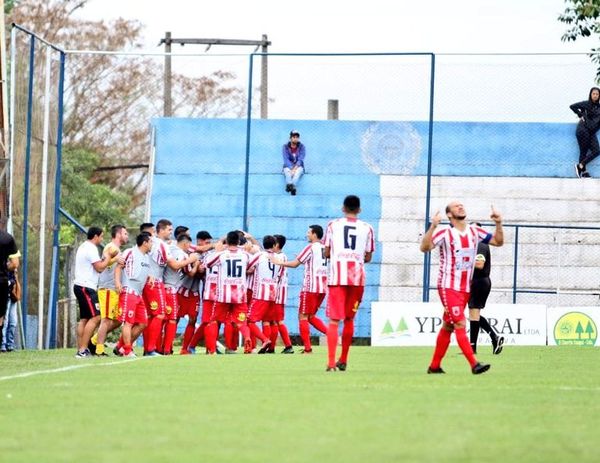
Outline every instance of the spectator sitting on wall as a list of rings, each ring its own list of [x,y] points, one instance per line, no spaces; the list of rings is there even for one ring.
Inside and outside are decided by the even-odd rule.
[[[296,187],[298,182],[304,171],[304,160],[306,153],[305,145],[299,141],[300,136],[299,132],[292,130],[290,133],[290,138],[288,143],[284,144],[282,149],[283,163],[283,171],[286,182],[286,192],[290,192],[291,195],[296,195]]]

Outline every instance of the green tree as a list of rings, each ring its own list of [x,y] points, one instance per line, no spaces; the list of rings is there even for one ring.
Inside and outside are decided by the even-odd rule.
[[[580,38],[592,37],[596,37],[600,36],[600,0],[566,0],[567,7],[563,13],[557,19],[569,27],[560,40],[565,42],[574,41]],[[596,81],[600,83],[600,47],[591,49],[590,57],[593,62],[598,65],[596,76]]]

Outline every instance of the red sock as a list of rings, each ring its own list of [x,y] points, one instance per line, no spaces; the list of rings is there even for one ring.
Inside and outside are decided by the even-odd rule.
[[[471,368],[477,364],[477,360],[473,352],[471,345],[467,336],[465,328],[455,328],[455,334],[458,344],[464,355],[470,364]]]
[[[304,348],[305,350],[310,351],[311,349],[310,333],[310,329],[308,320],[304,319],[300,319],[299,322],[299,328],[300,336],[303,342]]]
[[[116,349],[117,351],[122,347],[124,347],[123,340],[122,335],[121,338],[120,336],[116,345]]]
[[[194,334],[195,324],[193,323],[189,323],[189,321],[184,332],[182,347],[183,350],[187,350],[190,344],[190,342]]]
[[[282,321],[278,326],[279,334],[280,334],[283,341],[285,347],[291,347],[292,345],[288,330],[286,326]]]
[[[218,325],[215,323],[209,323],[205,328],[206,344],[206,348],[208,353],[216,353],[216,345],[218,334]]]
[[[430,366],[433,370],[434,369],[440,368],[441,361],[446,353],[450,342],[451,336],[451,332],[446,330],[443,327],[439,332],[436,340],[436,344],[433,357]]]
[[[276,324],[270,326],[270,330],[271,330],[270,334],[270,338],[271,342],[270,350],[272,350],[275,348],[279,331],[277,326]]]
[[[142,333],[143,333],[143,339],[144,353],[148,352],[148,348],[150,335],[150,325],[154,317],[149,317],[147,326],[144,329]]]
[[[174,339],[176,334],[177,325],[175,321],[169,321],[166,326],[165,331],[164,344],[163,353],[167,355],[171,353]]]
[[[168,322],[167,320],[163,319],[161,324],[159,330],[156,343],[156,347],[159,352],[162,353],[164,352],[164,346],[163,348],[164,340],[164,334],[166,330],[166,325]]]
[[[257,327],[255,322],[249,322],[247,327],[249,330],[252,336],[259,339],[263,344],[268,340],[268,337]]]
[[[310,318],[309,319],[310,324],[323,334],[327,334],[327,327],[322,320],[315,316],[314,316]]]
[[[342,335],[342,350],[341,355],[339,361],[342,363],[347,363],[348,353],[352,342],[354,329],[354,321],[350,319],[349,321],[348,319],[344,321],[344,325]]]
[[[163,319],[155,317],[150,321],[148,328],[147,328],[149,333],[148,338],[147,352],[151,352],[157,350],[157,341],[161,331]]]
[[[205,335],[205,329],[207,325],[203,323],[201,323],[201,324],[196,330],[193,335],[188,347],[191,348],[195,348],[202,339],[204,339]]]
[[[263,323],[262,326],[262,331],[264,335],[267,339],[270,339],[271,335],[271,327],[269,323]]]
[[[328,358],[328,367],[335,367],[336,350],[337,346],[338,338],[338,324],[330,322],[327,331]]]
[[[250,339],[250,330],[246,323],[241,325],[235,325],[237,329],[236,331],[241,334],[245,342]]]
[[[132,346],[130,345],[123,345],[123,355],[125,356],[132,352]]]
[[[237,340],[235,337],[234,329],[232,324],[230,323],[226,323],[224,329],[224,335],[225,345],[227,349],[231,350],[235,350],[237,346]]]

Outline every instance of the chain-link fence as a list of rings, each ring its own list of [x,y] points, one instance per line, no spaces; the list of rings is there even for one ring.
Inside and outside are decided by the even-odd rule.
[[[369,271],[364,311],[358,318],[358,334],[368,336],[370,300],[420,300],[430,298],[426,281],[435,282],[435,258],[425,261],[417,245],[429,214],[456,198],[463,200],[473,221],[489,222],[489,203],[495,203],[508,222],[506,246],[493,251],[494,297],[501,301],[595,304],[597,283],[592,276],[597,268],[593,260],[597,221],[591,212],[596,185],[568,182],[578,155],[571,103],[585,99],[596,71],[586,55],[447,55],[391,53],[369,54],[141,54],[114,52],[69,51],[51,60],[51,133],[58,133],[57,121],[64,120],[64,146],[82,146],[102,156],[95,180],[130,194],[134,205],[153,220],[166,217],[195,231],[205,229],[219,237],[231,229],[245,228],[259,238],[276,232],[288,236],[287,255],[293,255],[302,248],[307,226],[337,217],[345,194],[358,194],[363,201],[362,217],[376,227],[379,247]],[[29,166],[30,184],[41,190],[44,136],[27,117],[42,114],[45,77],[44,43],[23,34],[15,43],[14,152],[16,184],[25,185]],[[40,227],[29,219],[29,227],[23,228],[24,206],[40,211],[29,190],[13,190],[15,234],[28,243],[28,313],[38,306],[32,270]],[[285,192],[281,151],[292,129],[299,131],[307,150],[306,169],[295,197]],[[57,87],[61,56],[65,60],[64,119],[58,117]],[[299,271],[291,273],[290,305],[294,305],[301,278]],[[56,135],[49,142],[50,171],[56,171]],[[580,230],[533,228],[524,225],[581,226]],[[55,205],[47,192],[49,210]],[[164,74],[168,60],[172,73]],[[27,72],[33,74],[31,91]],[[582,243],[570,242],[577,235]]]

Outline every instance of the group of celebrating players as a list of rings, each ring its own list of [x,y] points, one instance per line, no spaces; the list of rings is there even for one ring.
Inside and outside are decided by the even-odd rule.
[[[299,299],[299,330],[303,345],[302,353],[311,354],[310,325],[327,336],[328,352],[327,371],[345,370],[354,330],[353,321],[363,295],[365,280],[364,264],[369,261],[374,250],[374,232],[370,225],[358,219],[360,199],[353,195],[345,197],[343,207],[344,217],[330,222],[325,232],[320,225],[309,225],[306,235],[308,243],[292,261],[282,251],[287,239],[282,235],[263,236],[262,246],[248,233],[236,230],[215,241],[207,231],[199,231],[193,244],[188,227],[176,227],[167,219],[141,225],[133,247],[120,250],[130,240],[125,226],[116,225],[111,228],[111,241],[105,246],[100,258],[97,248],[103,239],[102,229],[91,227],[86,240],[77,251],[74,292],[80,305],[77,357],[106,356],[105,343],[108,332],[122,326],[121,336],[113,351],[117,356],[135,357],[133,346],[138,336],[143,335],[144,356],[172,355],[177,325],[181,318],[188,317],[179,354],[195,353],[196,346],[204,339],[207,354],[216,354],[220,327],[224,332],[225,353],[235,353],[241,334],[244,353],[273,353],[279,335],[284,343],[283,353],[295,353],[284,320],[284,311],[288,288],[287,269],[304,265],[304,277]],[[327,294],[328,326],[316,314]],[[341,356],[336,358],[340,322],[344,323]]]

